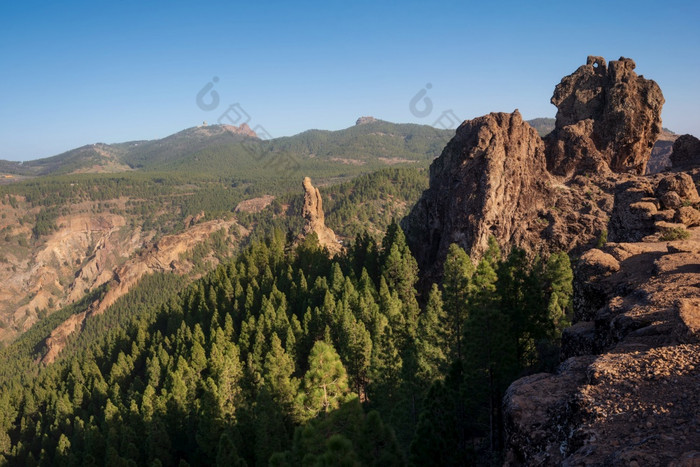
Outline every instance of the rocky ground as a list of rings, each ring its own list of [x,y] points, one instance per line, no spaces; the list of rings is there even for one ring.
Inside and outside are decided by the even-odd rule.
[[[582,256],[576,271],[578,290],[576,308],[578,321],[563,337],[564,360],[557,374],[537,374],[519,380],[511,386],[504,400],[508,434],[508,465],[664,465],[691,466],[700,465],[700,272],[700,229],[691,227],[689,240],[663,242],[659,240],[665,233],[661,230],[637,243],[609,243],[601,249],[591,250]]]

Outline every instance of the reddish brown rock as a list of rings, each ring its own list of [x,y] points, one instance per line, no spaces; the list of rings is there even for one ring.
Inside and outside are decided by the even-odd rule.
[[[558,108],[555,130],[546,137],[548,169],[554,174],[567,176],[599,170],[603,163],[614,172],[644,173],[654,145],[661,131],[660,115],[664,100],[659,86],[654,82],[636,74],[634,61],[623,57],[607,65],[604,58],[589,56],[586,64],[562,80],[556,87],[551,102]]]
[[[697,413],[700,402],[700,342],[698,338],[700,318],[697,285],[700,280],[699,253],[700,243],[692,239],[683,248],[694,252],[673,253],[664,251],[663,244],[645,243],[623,245],[627,251],[616,272],[607,273],[617,268],[604,267],[608,261],[594,261],[602,264],[592,282],[597,283],[603,305],[563,335],[565,356],[576,355],[564,362],[555,374],[539,374],[516,380],[506,392],[504,407],[507,442],[505,465],[689,465],[700,442]]]
[[[683,201],[679,195],[674,191],[669,191],[660,196],[660,201],[666,209],[676,209],[682,206]]]
[[[700,165],[700,140],[694,136],[686,134],[677,138],[673,145],[672,153],[670,157],[671,164],[674,168],[681,167],[688,168]]]
[[[585,269],[587,277],[594,277],[607,276],[619,270],[620,266],[619,262],[610,254],[594,248],[589,250],[581,256],[579,269]]]
[[[186,260],[182,263],[182,256],[207,239],[214,233],[223,230],[227,231],[235,224],[238,232],[247,235],[248,231],[231,220],[214,220],[198,223],[180,233],[162,237],[159,241],[140,254],[133,256],[120,266],[108,271],[103,283],[108,283],[109,287],[102,297],[91,304],[85,312],[75,314],[59,325],[44,342],[46,351],[40,362],[47,364],[52,363],[63,349],[69,336],[74,332],[83,330],[85,320],[89,319],[93,316],[101,314],[123,296],[146,275],[156,272],[174,273],[180,275],[188,273],[192,265],[190,261]],[[212,257],[211,262],[219,263],[217,257]]]
[[[662,178],[659,182],[656,189],[656,195],[660,198],[671,191],[677,193],[681,200],[693,203],[700,202],[700,198],[695,184],[691,176],[685,173],[675,173],[677,174],[668,175]]]
[[[230,125],[222,124],[221,126],[227,131],[234,134],[239,135],[247,136],[253,138],[259,138],[255,131],[250,128],[245,122],[238,127],[234,125]]]
[[[687,227],[692,227],[700,225],[700,211],[690,206],[681,206],[676,212],[675,220],[679,223],[683,224]]]
[[[430,186],[402,224],[409,236],[409,242],[422,270],[439,268],[451,243],[458,243],[476,259],[487,249],[489,236],[494,235],[502,245],[526,245],[532,249],[537,249],[541,234],[550,222],[540,217],[550,200],[549,176],[545,167],[544,147],[536,131],[522,119],[517,109],[513,114],[494,113],[465,122],[457,129],[456,134],[430,168]]]
[[[311,180],[308,176],[303,179],[304,197],[304,204],[302,213],[305,223],[303,230],[298,240],[300,240],[313,233],[317,234],[319,244],[324,247],[332,254],[340,252],[342,248],[337,239],[333,230],[329,228],[325,225],[325,217],[322,204],[322,198],[319,190],[311,184]]]

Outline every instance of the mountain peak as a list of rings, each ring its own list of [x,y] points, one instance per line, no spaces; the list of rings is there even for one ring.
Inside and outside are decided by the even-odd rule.
[[[255,138],[259,138],[255,131],[250,128],[246,123],[244,123],[237,127],[233,125],[228,125],[224,124],[220,125],[226,130],[234,134],[247,136]]]
[[[377,119],[371,116],[362,116],[357,119],[356,124],[357,125],[362,125],[364,124],[373,123],[377,121]]]

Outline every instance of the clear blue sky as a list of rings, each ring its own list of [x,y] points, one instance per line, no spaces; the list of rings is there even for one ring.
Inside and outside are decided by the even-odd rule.
[[[585,62],[587,54],[601,55],[610,60],[625,56],[635,59],[638,72],[659,82],[666,98],[663,114],[664,125],[678,132],[700,134],[700,1],[470,2],[333,2],[216,2],[74,1],[56,2],[24,0],[1,3],[0,10],[0,159],[26,160],[53,155],[84,144],[158,138],[205,121],[215,122],[230,104],[239,103],[251,117],[251,126],[260,124],[273,136],[291,135],[310,128],[339,129],[350,126],[362,114],[397,122],[433,123],[443,110],[451,109],[464,120],[493,111],[511,111],[518,107],[525,118],[554,115],[556,110],[549,102],[555,84]],[[434,111],[421,119],[409,112],[409,100],[429,82]],[[214,88],[221,102],[216,110],[204,111],[196,105],[196,94],[215,76],[219,78]]]

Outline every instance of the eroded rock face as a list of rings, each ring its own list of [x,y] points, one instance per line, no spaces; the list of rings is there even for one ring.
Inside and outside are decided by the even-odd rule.
[[[313,186],[309,177],[305,177],[303,181],[304,195],[304,204],[302,213],[305,223],[300,239],[305,237],[312,233],[316,233],[320,245],[324,247],[332,254],[338,253],[342,248],[338,241],[333,230],[329,228],[325,225],[325,217],[322,204],[322,199],[319,189]]]
[[[242,135],[254,138],[258,138],[258,136],[245,122],[238,127],[234,125],[221,125],[225,130],[231,133],[238,135]]]
[[[493,235],[503,244],[525,245],[536,250],[541,235],[549,221],[540,217],[551,197],[549,183],[550,179],[545,166],[544,146],[536,131],[522,119],[518,110],[512,113],[493,113],[464,123],[457,129],[456,134],[430,168],[430,186],[402,224],[422,271],[441,264],[451,243],[458,243],[476,259],[487,249],[489,236]]]
[[[692,135],[682,135],[674,141],[672,152],[670,157],[671,163],[674,168],[681,167],[688,168],[700,165],[700,140]]]
[[[156,272],[168,272],[182,275],[189,272],[192,265],[188,260],[182,260],[182,255],[207,239],[215,232],[229,229],[233,224],[241,235],[248,235],[248,231],[231,220],[213,220],[197,224],[180,233],[163,237],[155,244],[139,255],[133,256],[122,265],[113,269],[105,269],[98,264],[95,269],[102,271],[92,288],[108,282],[110,287],[103,297],[90,304],[87,310],[73,315],[56,327],[44,342],[45,352],[40,361],[45,364],[53,363],[64,347],[68,338],[72,333],[82,330],[85,320],[102,313],[123,296],[146,275]],[[75,282],[81,286],[87,282],[79,282],[86,269],[82,269]],[[93,258],[100,258],[101,252],[105,248],[98,248]],[[75,293],[76,297],[80,297],[74,283],[70,298]],[[218,263],[218,259],[212,257],[211,262]]]
[[[660,117],[664,99],[659,86],[654,82],[636,74],[634,61],[623,57],[609,64],[601,57],[589,56],[586,64],[562,80],[556,87],[551,102],[558,108],[555,130],[546,137],[547,151],[547,167],[554,174],[566,176],[600,170],[606,166],[614,172],[644,173],[654,145],[662,130]]]

